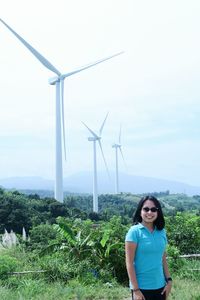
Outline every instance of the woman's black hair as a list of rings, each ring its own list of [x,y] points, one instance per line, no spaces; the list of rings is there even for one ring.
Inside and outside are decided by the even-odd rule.
[[[135,224],[140,223],[142,222],[141,211],[143,206],[145,202],[145,201],[149,200],[153,202],[156,208],[157,206],[158,210],[158,212],[157,210],[158,215],[155,221],[154,220],[154,224],[158,230],[162,230],[165,226],[165,222],[161,206],[159,201],[153,196],[147,196],[149,195],[142,197],[134,214],[133,219],[133,223]]]

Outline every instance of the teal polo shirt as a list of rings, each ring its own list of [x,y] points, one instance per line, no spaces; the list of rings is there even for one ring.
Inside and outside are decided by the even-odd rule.
[[[166,283],[164,274],[162,258],[166,248],[167,242],[166,233],[165,229],[161,230],[157,230],[156,227],[153,232],[149,232],[148,228],[139,223],[139,224],[132,226],[127,233],[125,241],[128,242],[133,242],[137,244],[134,261],[133,263],[134,265],[139,288],[142,289],[158,289],[165,286]],[[130,288],[133,289],[133,288],[130,282]]]

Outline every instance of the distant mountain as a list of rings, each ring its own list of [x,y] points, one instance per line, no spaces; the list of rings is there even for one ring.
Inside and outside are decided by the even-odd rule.
[[[120,192],[128,192],[136,194],[146,193],[151,192],[159,192],[168,190],[172,193],[184,193],[191,196],[193,195],[200,194],[200,187],[194,186],[180,182],[166,180],[162,179],[146,177],[124,174],[120,173],[119,178]],[[10,189],[17,189],[21,190],[25,189],[32,190],[54,190],[54,181],[45,179],[40,177],[12,177],[10,178],[0,179],[0,185],[5,188]],[[92,172],[82,172],[70,176],[64,179],[64,190],[67,191],[77,193],[92,193]],[[114,193],[114,173],[111,173],[111,179],[109,179],[106,173],[100,172],[102,173],[98,173],[98,189],[99,193]]]
[[[12,177],[1,179],[0,180],[0,186],[4,187],[2,188],[13,189],[22,189],[45,190],[53,190],[54,186],[54,184],[53,180],[48,180],[41,177],[37,177],[33,176],[34,177]]]
[[[162,179],[147,177],[138,176],[127,174],[120,173],[119,176],[119,186],[120,192],[128,192],[136,194],[146,193],[151,192],[157,192],[169,190],[171,194],[172,193],[184,193],[189,195],[193,195],[200,194],[200,187],[193,186],[180,182],[166,180]],[[64,179],[64,184],[65,188],[69,191],[88,193],[88,192],[92,193],[92,172],[81,172],[83,173],[78,173],[70,176],[70,177]],[[114,173],[111,173],[111,179],[109,179],[106,173],[100,172],[98,175],[98,187],[99,193],[114,193]]]

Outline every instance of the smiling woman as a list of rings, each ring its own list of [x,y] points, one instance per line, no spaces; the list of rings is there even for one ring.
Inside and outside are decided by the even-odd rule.
[[[141,199],[139,203],[133,218],[134,224],[129,230],[126,236],[126,265],[130,283],[130,287],[132,295],[132,299],[137,300],[162,300],[166,299],[170,292],[171,288],[171,282],[172,280],[170,276],[166,260],[165,248],[167,243],[166,234],[164,227],[165,223],[160,203],[154,196],[146,196]]]

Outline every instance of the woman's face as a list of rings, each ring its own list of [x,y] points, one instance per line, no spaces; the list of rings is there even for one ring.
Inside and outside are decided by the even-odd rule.
[[[156,219],[158,215],[157,208],[154,203],[154,202],[150,200],[146,200],[143,205],[141,211],[141,217],[143,222],[146,223],[153,223]]]

